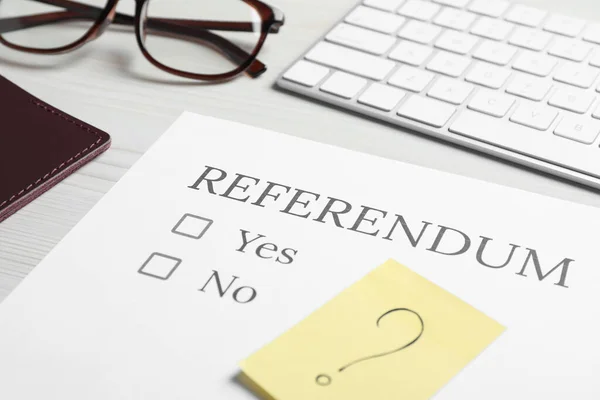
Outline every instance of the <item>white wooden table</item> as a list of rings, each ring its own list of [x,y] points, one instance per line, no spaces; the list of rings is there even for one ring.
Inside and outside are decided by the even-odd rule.
[[[600,193],[590,190],[484,156],[297,97],[273,89],[274,78],[352,6],[356,0],[275,0],[270,2],[285,11],[286,23],[279,35],[271,35],[260,58],[270,69],[256,81],[245,77],[220,85],[204,85],[175,78],[152,67],[139,52],[133,34],[125,30],[109,30],[100,39],[73,53],[61,56],[36,56],[0,48],[0,73],[40,98],[110,133],[113,139],[113,148],[0,225],[0,301],[6,297],[19,283],[120,178],[184,110],[237,121],[355,150],[446,171],[590,205],[600,206]],[[526,3],[584,18],[600,21],[600,3],[596,0],[530,0]],[[133,7],[133,0],[121,0],[126,7]]]

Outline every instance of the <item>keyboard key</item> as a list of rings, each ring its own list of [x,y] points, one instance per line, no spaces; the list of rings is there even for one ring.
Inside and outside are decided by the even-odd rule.
[[[553,106],[577,113],[582,114],[586,112],[592,104],[595,99],[594,95],[578,89],[560,89],[553,94],[548,103]]]
[[[336,71],[328,78],[320,88],[320,90],[346,99],[350,99],[357,95],[367,84],[367,80],[344,72]]]
[[[478,91],[468,104],[468,108],[499,118],[504,117],[514,103],[515,101],[512,97],[498,92],[484,89]]]
[[[599,119],[600,119],[600,105],[599,105],[592,114],[592,117]]]
[[[434,51],[429,47],[408,41],[403,40],[389,53],[389,58],[398,61],[408,64],[416,66],[420,66],[430,55]]]
[[[481,43],[481,44],[473,54],[473,57],[481,60],[490,62],[499,65],[505,65],[509,63],[517,51],[515,47],[500,43],[487,40]]]
[[[465,30],[472,24],[476,17],[475,14],[466,11],[458,10],[451,8],[445,8],[434,18],[433,22],[438,25],[449,28],[461,31]]]
[[[584,29],[585,23],[583,20],[567,16],[554,14],[549,17],[545,23],[543,29],[547,31],[571,37],[575,37]]]
[[[543,100],[551,88],[552,84],[543,79],[523,74],[517,74],[514,78],[508,85],[505,92],[531,100],[538,101]]]
[[[408,0],[397,12],[402,15],[412,18],[424,21],[428,21],[437,14],[441,7],[438,5],[427,1],[417,0]]]
[[[435,47],[454,52],[460,54],[467,54],[474,47],[478,40],[476,37],[463,33],[450,30],[446,30],[435,42]]]
[[[589,61],[589,64],[596,67],[600,67],[600,49],[596,49]]]
[[[595,120],[578,116],[565,115],[555,129],[553,134],[586,144],[590,144],[594,143],[600,131],[600,122]]]
[[[598,74],[598,70],[592,67],[571,62],[564,62],[557,70],[554,76],[554,80],[583,88],[589,88],[594,82]]]
[[[544,131],[548,129],[558,114],[554,109],[538,103],[523,102],[518,105],[516,110],[510,118],[510,121],[539,130]]]
[[[425,44],[431,43],[439,34],[442,30],[440,27],[426,23],[418,21],[411,20],[402,28],[398,34],[402,38],[407,39],[416,42],[420,43]]]
[[[589,24],[583,36],[583,39],[589,42],[600,44],[600,24]]]
[[[471,33],[475,35],[498,41],[504,40],[512,30],[515,26],[513,24],[499,19],[491,18],[483,16],[484,17],[480,17],[471,29]]]
[[[513,6],[506,16],[505,19],[509,21],[528,26],[535,27],[539,25],[546,15],[546,11],[541,10],[536,8],[524,5],[518,4]]]
[[[499,17],[507,10],[510,5],[509,1],[501,0],[475,0],[471,2],[468,8],[471,11],[480,14],[495,18]]]
[[[430,60],[426,67],[429,70],[454,77],[460,77],[467,68],[471,62],[469,58],[441,51],[440,51]]]
[[[557,64],[557,60],[544,54],[528,51],[522,51],[513,64],[514,69],[532,74],[543,77],[548,76]]]
[[[405,92],[387,85],[377,83],[373,83],[369,88],[362,93],[358,99],[358,102],[384,111],[389,111],[396,107],[396,106],[405,95]]]
[[[383,33],[390,34],[397,32],[401,25],[405,22],[405,18],[398,15],[373,9],[368,7],[359,6],[350,13],[345,19],[346,22],[355,25],[381,32]]]
[[[283,76],[284,79],[306,86],[312,87],[321,81],[328,74],[330,70],[324,67],[304,60],[300,60],[285,72]]]
[[[381,55],[385,53],[395,44],[396,40],[393,36],[391,36],[343,23],[336,27],[326,35],[326,40],[335,43],[344,45],[355,49],[360,50],[377,55]]]
[[[583,61],[587,56],[591,50],[591,45],[581,41],[577,40],[562,38],[558,37],[554,43],[548,51],[549,54],[574,61]]]
[[[478,62],[475,65],[467,75],[465,79],[470,82],[485,86],[494,89],[502,87],[511,74],[510,70],[498,67],[488,63]]]
[[[467,98],[473,90],[473,86],[467,83],[454,79],[443,77],[439,77],[430,89],[427,94],[430,97],[453,104],[458,105],[462,104]]]
[[[440,128],[446,124],[455,112],[455,107],[438,101],[414,95],[408,98],[400,107],[397,112],[398,115],[429,125]]]
[[[363,4],[367,6],[371,7],[390,12],[395,12],[404,1],[405,0],[364,0]]]
[[[352,73],[376,80],[383,80],[395,66],[395,62],[354,50],[326,42],[320,42],[304,56],[309,60]]]
[[[600,176],[600,167],[598,163],[598,148],[585,146],[579,143],[551,134],[547,134],[531,128],[469,110],[465,110],[456,117],[450,126],[449,130],[454,133],[473,138],[485,143],[490,143],[517,153],[555,164],[568,166],[574,170],[582,171],[595,176]]]
[[[421,92],[431,82],[434,77],[434,74],[410,66],[402,65],[391,77],[388,82],[391,85],[415,92]]]
[[[534,29],[522,27],[518,27],[513,33],[509,39],[509,43],[518,46],[537,51],[543,50],[547,45],[552,37],[552,35],[546,32]]]
[[[466,6],[469,2],[471,0],[433,0],[434,2],[439,4],[457,8],[462,8]]]

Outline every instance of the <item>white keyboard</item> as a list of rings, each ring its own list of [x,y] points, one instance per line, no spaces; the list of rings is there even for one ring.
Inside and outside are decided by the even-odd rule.
[[[280,87],[403,127],[411,129],[548,172],[596,188],[600,188],[600,24],[501,0],[365,0],[356,6],[317,43],[279,77],[277,82]]]

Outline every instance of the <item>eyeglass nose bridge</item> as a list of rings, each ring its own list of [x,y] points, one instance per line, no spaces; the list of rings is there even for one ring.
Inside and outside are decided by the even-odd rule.
[[[101,36],[106,30],[113,21],[116,15],[117,11],[117,6],[120,0],[110,0],[105,9],[106,15],[102,20],[102,22],[96,27],[94,29],[89,36],[89,40],[94,40]],[[145,1],[147,0],[142,0],[142,2]]]

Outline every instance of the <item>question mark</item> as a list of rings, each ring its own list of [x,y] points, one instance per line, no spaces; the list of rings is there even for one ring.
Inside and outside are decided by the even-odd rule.
[[[414,314],[419,320],[421,327],[419,334],[411,341],[403,346],[393,350],[361,358],[351,362],[339,368],[338,372],[342,372],[352,366],[364,361],[389,355],[405,349],[409,347],[419,340],[424,331],[424,322],[421,316],[416,311],[406,308],[396,308],[387,311],[378,318],[376,322],[377,327],[379,327],[380,321],[386,316],[395,312],[408,312]],[[316,383],[321,386],[327,386],[332,383],[332,378],[326,374],[320,374],[315,379]]]

